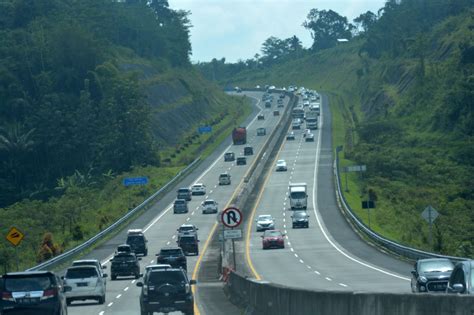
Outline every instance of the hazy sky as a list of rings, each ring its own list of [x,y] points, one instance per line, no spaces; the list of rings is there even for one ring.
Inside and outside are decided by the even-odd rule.
[[[359,15],[369,10],[375,13],[385,4],[385,0],[169,0],[170,7],[174,9],[181,9],[191,11],[191,40],[193,53],[191,57],[191,61],[210,61],[213,57],[218,59],[225,57],[227,61],[234,62],[240,59],[244,60],[253,57],[256,53],[260,53],[261,44],[269,37],[273,36],[283,39],[296,35],[303,43],[303,47],[309,47],[312,43],[310,32],[301,26],[310,10],[314,8],[322,10],[332,10],[348,18],[350,22]]]

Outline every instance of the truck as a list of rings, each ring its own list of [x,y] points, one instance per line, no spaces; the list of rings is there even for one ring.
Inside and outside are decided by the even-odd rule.
[[[246,144],[247,133],[246,128],[247,127],[235,127],[232,132],[232,136],[233,144],[235,145],[239,145]]]
[[[291,210],[294,210],[307,209],[307,184],[305,183],[290,183],[289,186],[289,197]]]
[[[308,111],[306,114],[306,128],[311,130],[318,129],[318,112],[314,111]]]

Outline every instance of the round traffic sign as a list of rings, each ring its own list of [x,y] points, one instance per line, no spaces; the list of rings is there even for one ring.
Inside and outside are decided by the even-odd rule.
[[[231,207],[224,209],[221,215],[221,221],[226,227],[233,228],[239,226],[242,220],[242,214],[241,212],[238,208],[232,207]]]

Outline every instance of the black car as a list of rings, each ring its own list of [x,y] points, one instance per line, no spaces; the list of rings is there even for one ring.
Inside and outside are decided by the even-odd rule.
[[[182,234],[184,235],[180,235],[177,241],[178,246],[182,249],[185,255],[193,254],[198,255],[199,255],[199,248],[198,243],[199,241],[196,234]]]
[[[466,261],[462,261],[457,263],[454,268],[449,279],[447,287],[446,293],[452,293],[463,294],[474,295],[474,260],[468,260]]]
[[[305,211],[294,211],[292,215],[291,214],[292,222],[292,227],[295,228],[300,227],[309,228],[309,216],[307,212]]]
[[[22,272],[8,273],[2,276],[0,283],[0,292],[2,292],[2,298],[0,306],[0,314],[16,314],[31,315],[35,314],[68,315],[65,293],[71,290],[71,286],[63,286],[61,280],[55,273],[48,271],[35,271],[33,272]]]
[[[111,261],[111,279],[115,281],[118,276],[134,276],[137,280],[140,276],[140,268],[139,261],[142,258],[137,258],[137,256],[133,253],[118,252],[120,253],[115,254]]]
[[[180,311],[185,314],[190,315],[194,314],[194,300],[193,293],[190,286],[195,284],[196,280],[189,280],[187,276],[186,271],[180,268],[164,268],[162,269],[152,270],[146,274],[142,282],[137,282],[137,286],[142,288],[140,296],[140,312],[142,315],[157,312],[167,313],[171,312]]]
[[[246,162],[246,158],[244,157],[238,157],[236,163],[236,165],[244,165],[248,164]]]
[[[246,156],[255,154],[253,152],[253,147],[248,146],[244,148],[244,155]]]
[[[162,248],[158,254],[156,254],[157,258],[157,263],[160,264],[169,264],[173,267],[178,268],[182,268],[187,271],[187,260],[185,255],[183,251],[180,247],[165,247],[167,248]]]
[[[228,152],[224,154],[224,160],[225,162],[230,161],[234,161],[235,159],[235,154],[232,152]]]
[[[131,229],[133,230],[128,230],[126,242],[126,244],[130,245],[132,251],[136,254],[142,254],[143,256],[147,256],[148,254],[147,240],[142,230],[140,229]]]
[[[422,259],[417,261],[414,266],[414,270],[412,271],[411,286],[412,292],[445,292],[447,288],[448,280],[454,267],[453,263],[449,259],[441,258],[431,258],[429,259]]]

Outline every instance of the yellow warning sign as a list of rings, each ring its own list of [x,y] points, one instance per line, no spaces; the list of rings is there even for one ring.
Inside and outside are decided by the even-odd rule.
[[[13,245],[17,247],[24,237],[24,234],[16,228],[14,227],[12,227],[9,231],[6,236],[6,239]]]

